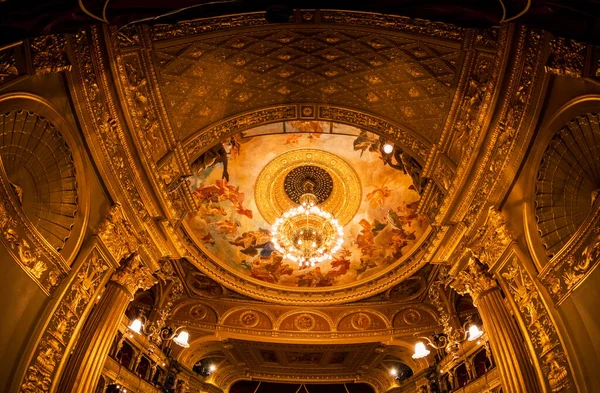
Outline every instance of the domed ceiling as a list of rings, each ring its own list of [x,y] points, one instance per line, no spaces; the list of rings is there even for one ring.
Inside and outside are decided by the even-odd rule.
[[[198,207],[184,219],[184,226],[197,245],[214,261],[236,275],[281,288],[336,287],[357,285],[382,274],[408,257],[428,228],[426,218],[416,213],[420,196],[412,178],[399,167],[394,168],[385,163],[381,150],[382,139],[378,136],[351,126],[327,122],[293,121],[260,126],[227,139],[198,158],[192,166],[198,172],[187,179]],[[271,240],[271,226],[276,218],[291,207],[297,206],[298,178],[303,172],[314,181],[321,207],[335,216],[344,227],[344,244],[333,258],[309,267],[302,267],[275,249]]]

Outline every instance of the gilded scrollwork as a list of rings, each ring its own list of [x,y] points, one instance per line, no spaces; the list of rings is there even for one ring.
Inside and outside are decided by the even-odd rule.
[[[554,324],[548,312],[541,299],[538,291],[528,272],[522,266],[517,257],[513,255],[502,269],[501,274],[526,326],[535,350],[549,387],[552,392],[558,392],[572,384],[570,372],[565,353]]]
[[[106,260],[95,247],[79,267],[71,273],[74,278],[66,291],[58,303],[54,312],[46,328],[43,332],[26,371],[19,389],[19,393],[40,393],[49,392],[52,386],[58,382],[57,373],[73,343],[76,332],[83,324],[85,320],[85,315],[93,306],[93,300],[96,293],[110,271],[110,267]]]
[[[463,244],[466,244],[466,251],[478,257],[480,261],[489,266],[493,266],[499,259],[508,247],[513,242],[513,235],[507,227],[501,212],[492,206],[488,210],[488,215],[485,223],[479,228],[471,238],[465,238]]]

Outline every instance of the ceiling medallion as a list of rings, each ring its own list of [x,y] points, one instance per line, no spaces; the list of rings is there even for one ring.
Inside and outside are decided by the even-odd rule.
[[[300,206],[289,209],[276,219],[271,231],[273,247],[283,254],[286,259],[296,262],[301,266],[313,266],[317,263],[333,259],[333,255],[339,251],[343,242],[343,228],[332,214],[316,206],[330,194],[332,185],[331,176],[323,169],[312,166],[302,166],[296,168],[286,176],[286,186],[291,175],[302,181],[303,192],[298,199]],[[289,190],[294,196],[299,194],[295,188],[290,186],[286,191],[290,196]],[[322,195],[320,199],[316,194]],[[316,188],[317,184],[322,187]]]
[[[313,185],[313,192],[317,198],[319,208],[332,214],[342,226],[348,224],[354,217],[360,206],[362,198],[362,189],[358,175],[354,170],[345,160],[334,154],[323,150],[313,149],[296,149],[281,154],[268,163],[262,170],[258,176],[255,185],[255,200],[258,210],[267,223],[271,225],[287,211],[300,205],[300,198],[304,193],[304,183],[309,180]]]

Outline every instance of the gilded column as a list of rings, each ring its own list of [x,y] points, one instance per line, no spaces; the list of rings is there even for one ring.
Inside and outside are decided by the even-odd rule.
[[[135,292],[139,289],[148,289],[156,282],[148,268],[144,266],[137,254],[133,253],[112,276],[102,297],[90,315],[83,328],[81,335],[72,355],[67,364],[66,369],[59,386],[58,392],[67,393],[87,393],[94,392],[109,351],[125,311]]]
[[[532,393],[541,392],[539,385],[522,336],[519,332],[518,327],[504,303],[500,289],[496,281],[481,262],[475,258],[471,257],[465,269],[456,274],[455,278],[450,285],[461,294],[470,293],[482,319],[501,378],[504,393]]]

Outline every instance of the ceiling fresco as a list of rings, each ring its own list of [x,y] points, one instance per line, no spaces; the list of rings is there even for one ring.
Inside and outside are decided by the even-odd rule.
[[[243,276],[248,276],[266,283],[289,287],[328,287],[345,285],[368,279],[403,260],[418,242],[428,225],[425,218],[415,212],[421,198],[409,175],[384,163],[380,152],[380,137],[350,126],[325,122],[286,122],[257,127],[225,141],[196,160],[197,174],[187,178],[199,208],[185,219],[185,224],[195,241],[213,258]],[[322,262],[313,267],[300,268],[297,263],[285,258],[272,247],[270,228],[273,220],[289,207],[297,206],[283,191],[283,177],[293,169],[306,164],[316,165],[333,175],[333,189],[331,196],[320,205],[334,214],[344,225],[344,245],[332,260]],[[264,180],[272,175],[274,181]]]

